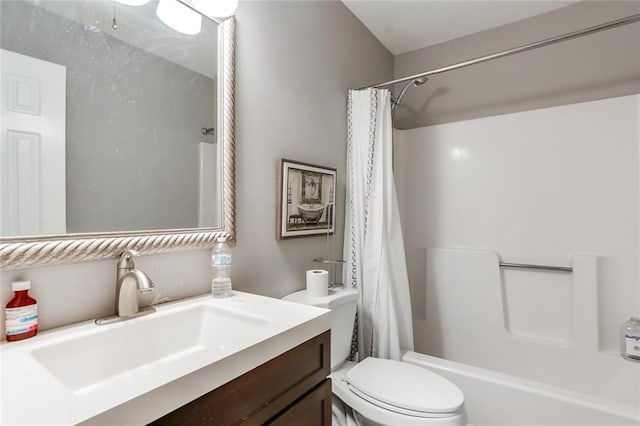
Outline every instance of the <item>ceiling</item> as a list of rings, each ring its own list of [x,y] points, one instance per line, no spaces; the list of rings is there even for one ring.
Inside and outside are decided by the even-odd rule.
[[[397,55],[524,19],[557,9],[578,2],[574,0],[504,0],[500,1],[478,0],[416,0],[412,1],[394,0],[341,0],[354,14],[392,54]]]

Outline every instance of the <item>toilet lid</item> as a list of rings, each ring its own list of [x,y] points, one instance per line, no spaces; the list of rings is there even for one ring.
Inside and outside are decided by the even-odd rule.
[[[368,401],[384,408],[404,414],[423,416],[427,414],[437,414],[452,413],[461,409],[465,398],[462,393],[455,385],[444,378],[424,368],[398,361],[379,359],[370,357],[365,359],[348,371],[346,375],[347,382],[354,392]]]

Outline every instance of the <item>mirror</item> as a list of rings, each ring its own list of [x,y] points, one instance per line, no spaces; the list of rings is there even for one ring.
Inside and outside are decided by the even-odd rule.
[[[2,149],[0,153],[0,254],[3,269],[110,257],[129,247],[148,254],[175,249],[206,247],[220,235],[234,239],[234,168],[233,159],[234,19],[228,19],[218,24],[189,10],[197,18],[198,34],[184,34],[173,29],[160,19],[159,0],[137,1],[141,6],[131,6],[132,0],[103,1],[3,0],[0,4],[0,38],[2,78]]]

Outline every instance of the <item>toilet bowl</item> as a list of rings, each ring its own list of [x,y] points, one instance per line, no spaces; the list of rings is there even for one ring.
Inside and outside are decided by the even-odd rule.
[[[331,366],[332,392],[337,398],[354,412],[356,423],[365,426],[426,426],[430,425],[447,426],[462,426],[467,423],[463,405],[464,397],[462,393],[455,385],[444,378],[424,368],[402,362],[369,357],[358,363],[347,361],[350,355],[358,292],[352,289],[331,290],[326,297],[309,297],[304,290],[285,296],[284,300],[331,309]]]

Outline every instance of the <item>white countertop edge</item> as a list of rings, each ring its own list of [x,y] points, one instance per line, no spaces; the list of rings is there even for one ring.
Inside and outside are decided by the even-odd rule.
[[[330,329],[330,320],[328,312],[269,339],[257,344],[238,353],[233,357],[221,360],[212,365],[199,370],[151,391],[81,423],[82,425],[101,426],[112,426],[116,424],[126,424],[130,426],[147,424],[240,376],[245,373],[310,339]]]

